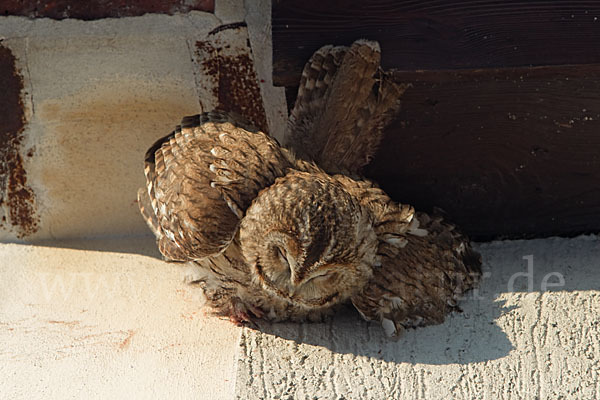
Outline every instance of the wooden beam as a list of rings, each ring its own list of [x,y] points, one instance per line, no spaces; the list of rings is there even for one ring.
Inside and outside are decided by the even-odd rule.
[[[383,144],[367,171],[367,175],[377,181],[394,198],[425,210],[439,206],[468,233],[476,238],[548,236],[553,235],[569,235],[600,230],[600,65],[448,71],[397,72],[395,78],[401,82],[410,82],[413,86],[404,93],[402,110],[395,123],[387,130]]]
[[[377,39],[382,47],[382,64],[385,69],[396,68],[403,70],[527,66],[600,63],[600,2],[589,0],[460,0],[420,0],[416,1],[380,0],[274,0],[272,10],[273,48],[273,78],[276,85],[297,86],[303,65],[316,49],[325,44],[349,45],[357,38]]]

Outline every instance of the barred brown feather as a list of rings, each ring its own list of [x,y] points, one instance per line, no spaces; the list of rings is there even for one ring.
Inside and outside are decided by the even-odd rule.
[[[373,183],[357,176],[361,168],[369,162],[381,140],[383,130],[399,110],[399,98],[409,85],[393,83],[379,67],[380,53],[378,43],[360,40],[349,48],[326,46],[316,52],[304,69],[298,98],[290,117],[286,141],[298,155],[306,160],[315,160],[320,168],[330,173],[344,173],[334,177],[374,215],[381,267],[374,267],[372,278],[359,294],[352,297],[352,302],[365,319],[380,321],[389,335],[398,336],[405,327],[442,322],[446,314],[454,309],[458,297],[475,285],[480,273],[481,258],[471,247],[469,241],[450,224],[446,223],[438,216],[431,217],[423,213],[415,213],[412,207],[394,202]],[[345,56],[323,73],[318,73],[325,58],[334,51]]]
[[[291,113],[286,134],[285,144],[297,151],[299,157],[313,160],[328,173],[357,172],[368,163],[375,152],[383,136],[383,129],[398,112],[400,104],[399,99],[408,86],[393,82],[380,68],[380,48],[377,42],[365,40],[357,40],[350,48],[342,47],[324,46],[313,55],[303,70],[297,100]]]
[[[339,305],[350,300],[365,319],[380,321],[389,335],[397,336],[404,328],[439,322],[456,306],[456,300],[476,283],[480,272],[480,257],[471,247],[468,239],[439,217],[415,212],[411,206],[395,202],[373,183],[356,174],[368,163],[382,138],[383,129],[398,111],[400,96],[407,86],[391,82],[379,66],[380,52],[378,43],[360,40],[349,48],[326,46],[315,53],[304,69],[298,99],[291,116],[286,138],[291,150],[280,147],[275,140],[258,131],[241,119],[222,112],[213,112],[184,118],[175,131],[156,142],[146,154],[145,169],[148,189],[139,193],[140,210],[155,234],[162,254],[169,259],[194,262],[198,271],[193,281],[203,288],[209,304],[217,314],[226,315],[239,322],[259,318],[275,320],[319,320],[328,315]]]
[[[145,167],[148,194],[152,201],[152,207],[160,229],[159,246],[166,257],[177,260],[196,259],[218,253],[224,250],[234,237],[239,221],[246,209],[261,189],[272,184],[276,177],[283,175],[292,164],[275,140],[251,127],[237,118],[222,112],[212,112],[185,118],[175,131],[156,142],[146,154]]]

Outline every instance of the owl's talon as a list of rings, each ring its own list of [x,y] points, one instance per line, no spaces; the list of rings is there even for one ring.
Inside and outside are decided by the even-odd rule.
[[[247,313],[245,311],[237,310],[234,314],[230,316],[230,321],[231,321],[237,326],[243,327],[247,326],[251,327],[255,329],[258,329],[259,327],[253,318]]]
[[[257,307],[250,305],[247,306],[248,309],[256,318],[261,319],[264,317],[264,313],[263,310]]]

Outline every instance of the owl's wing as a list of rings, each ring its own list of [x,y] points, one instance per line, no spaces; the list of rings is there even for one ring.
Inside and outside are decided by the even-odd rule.
[[[413,220],[415,214],[415,210],[412,206],[395,202],[381,189],[374,183],[366,179],[354,179],[345,175],[335,175],[334,179],[343,185],[346,190],[358,199],[363,206],[370,210],[374,218],[374,228],[379,240],[387,243],[393,246],[401,248],[406,244],[406,237],[408,233],[414,225]]]
[[[302,74],[295,103],[289,117],[284,145],[293,149],[300,158],[311,160],[315,160],[319,149],[323,148],[327,137],[319,129],[322,119],[328,117],[326,110],[327,100],[334,77],[348,50],[348,47],[327,45],[316,51],[305,65]]]
[[[365,40],[357,40],[350,48],[326,46],[317,51],[305,66],[302,76],[297,100],[290,116],[285,144],[295,150],[300,157],[314,160],[328,173],[349,172],[356,172],[369,163],[382,139],[383,129],[398,112],[400,105],[399,99],[408,86],[395,83],[380,69],[380,48],[377,42]]]
[[[157,141],[146,153],[145,166],[147,189],[152,211],[156,218],[155,223],[160,250],[168,258],[181,261],[197,259],[221,252],[227,247],[235,235],[239,221],[247,208],[260,190],[269,185],[291,165],[274,139],[255,129],[239,118],[223,112],[214,111],[209,113],[187,117],[172,133]],[[147,209],[141,201],[140,205],[142,213],[147,215]]]
[[[157,239],[158,239],[162,236],[162,232],[158,223],[157,217],[153,210],[151,201],[150,197],[146,188],[139,188],[137,195],[137,200],[140,211],[148,226]]]
[[[145,188],[139,188],[137,196],[139,209],[148,226],[156,238],[160,253],[161,253],[166,261],[189,261],[188,257],[178,245],[174,242],[164,238],[163,230],[159,224],[157,216],[154,211],[151,199],[147,189]]]
[[[420,225],[413,234],[407,236],[407,244],[403,249],[383,242],[379,250],[382,260],[382,266],[374,269],[372,279],[362,292],[352,298],[352,302],[365,320],[380,321],[387,335],[393,337],[399,337],[405,328],[444,322],[445,315],[457,308],[457,300],[477,283],[481,272],[481,256],[471,248],[468,240],[457,231],[453,225],[444,222],[440,216],[431,217],[423,213],[417,213],[415,220],[420,221]]]

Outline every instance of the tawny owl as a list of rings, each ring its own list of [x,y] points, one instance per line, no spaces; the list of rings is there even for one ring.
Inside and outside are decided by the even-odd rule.
[[[289,145],[301,155],[299,159],[264,134],[220,112],[185,118],[181,127],[152,146],[146,157],[147,190],[139,192],[140,206],[156,236],[162,253],[169,259],[195,262],[201,273],[198,280],[214,310],[239,322],[262,317],[274,320],[318,320],[339,304],[350,300],[367,320],[380,320],[389,335],[396,335],[403,327],[441,321],[460,294],[472,286],[479,264],[466,239],[453,231],[451,226],[424,214],[415,217],[412,207],[396,203],[372,183],[358,177],[357,173],[369,160],[381,139],[382,129],[399,108],[398,99],[405,87],[391,82],[379,67],[379,50],[376,42],[358,41],[349,49],[329,46],[318,51],[305,68],[298,100],[291,117],[287,136]],[[329,173],[343,172],[347,175],[328,175],[311,160],[315,160]]]
[[[184,119],[174,132],[156,142],[146,153],[147,188],[138,192],[140,208],[157,238],[160,251],[167,259],[192,262],[198,266],[195,282],[201,285],[210,305],[217,314],[229,316],[234,322],[251,322],[255,317],[275,320],[316,321],[331,313],[335,306],[348,301],[369,283],[374,267],[378,265],[378,235],[396,246],[405,242],[404,235],[411,232],[412,207],[394,203],[380,190],[347,177],[331,177],[312,162],[300,160],[263,133],[222,112],[213,112]]]
[[[456,308],[457,299],[476,284],[480,274],[480,256],[471,247],[467,238],[439,216],[430,216],[424,213],[411,214],[409,235],[394,235],[399,229],[392,224],[398,220],[404,223],[407,217],[390,211],[395,206],[383,193],[374,199],[372,193],[381,192],[374,184],[358,177],[361,169],[370,161],[383,137],[383,129],[399,110],[399,97],[409,85],[396,84],[380,68],[380,49],[376,42],[358,40],[350,48],[326,46],[318,50],[307,63],[303,71],[296,103],[290,117],[285,142],[301,157],[314,160],[328,173],[345,173],[336,177],[350,194],[363,199],[363,204],[370,208],[379,224],[378,245],[381,266],[373,268],[373,276],[359,294],[352,297],[352,302],[365,319],[380,321],[389,336],[398,336],[404,328],[442,322],[446,314]]]

